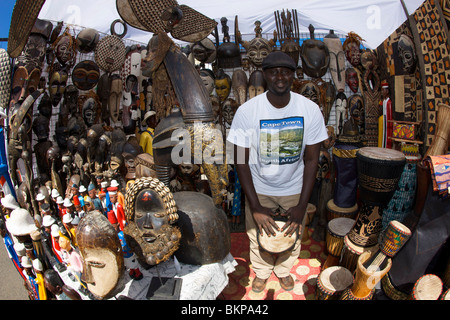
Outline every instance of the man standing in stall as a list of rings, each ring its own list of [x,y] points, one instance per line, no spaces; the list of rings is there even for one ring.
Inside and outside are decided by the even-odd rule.
[[[292,248],[274,256],[260,248],[256,234],[264,232],[269,238],[275,235],[275,230],[283,232],[287,238],[300,230],[315,181],[321,144],[328,136],[323,117],[318,105],[305,97],[290,91],[297,66],[291,57],[280,51],[273,51],[263,60],[262,67],[268,91],[249,100],[239,107],[234,117],[227,140],[235,146],[234,161],[241,184],[246,197],[245,219],[247,232],[250,240],[250,261],[256,276],[252,283],[252,290],[256,292],[264,291],[266,283],[272,272],[278,277],[281,287],[285,290],[292,290],[295,284],[290,272],[300,253],[301,235],[297,238]],[[282,209],[288,221],[280,229],[274,220],[275,212]]]

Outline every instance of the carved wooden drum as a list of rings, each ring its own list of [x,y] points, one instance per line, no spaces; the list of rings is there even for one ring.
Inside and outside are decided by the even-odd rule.
[[[344,238],[346,234],[350,231],[354,224],[356,220],[348,218],[343,217],[339,218],[332,219],[328,224],[326,238],[326,244],[328,255],[327,259],[324,264],[323,269],[325,269],[331,266],[336,265],[339,263],[340,258],[344,244]]]
[[[356,223],[349,235],[349,239],[355,244],[362,247],[369,247],[378,244],[378,236],[382,227],[382,223],[381,218],[383,210],[389,202],[394,192],[403,171],[406,160],[405,156],[402,152],[386,148],[370,147],[365,147],[358,150],[357,155],[357,160],[360,196],[362,204]]]

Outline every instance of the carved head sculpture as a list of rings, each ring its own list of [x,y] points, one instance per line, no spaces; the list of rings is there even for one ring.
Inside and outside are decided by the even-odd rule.
[[[319,78],[326,74],[330,61],[330,58],[328,49],[324,42],[314,38],[314,28],[311,24],[309,27],[310,31],[310,39],[304,41],[301,48],[300,54],[302,62],[302,68],[304,73],[309,76],[313,78]]]
[[[105,216],[100,211],[94,210],[85,215],[80,221],[77,230],[76,236],[78,245],[84,264],[83,272],[89,291],[99,298],[108,298],[117,286],[124,269],[124,259],[121,244],[119,238],[115,229]]]
[[[347,84],[352,92],[355,93],[358,91],[359,85],[359,77],[355,69],[353,68],[347,68],[345,73],[346,81]]]
[[[273,47],[275,44],[274,40],[270,40],[262,38],[260,24],[259,20],[255,22],[256,28],[255,27],[256,34],[255,38],[250,41],[242,41],[241,43],[247,52],[247,56],[252,64],[258,68],[262,66],[262,62],[267,55],[271,52]]]
[[[215,82],[215,76],[212,70],[208,69],[201,69],[200,72],[200,77],[205,85],[208,94],[211,95],[214,90]]]
[[[277,35],[281,44],[281,51],[289,55],[294,61],[297,66],[299,61],[300,55],[301,47],[298,42],[299,38],[298,18],[297,13],[295,9],[291,11],[287,10],[286,13],[283,8],[281,15],[278,11],[274,12],[275,18],[276,19]]]
[[[139,260],[149,265],[156,265],[166,260],[178,249],[181,233],[178,227],[172,226],[178,219],[176,204],[170,191],[165,185],[156,178],[149,177],[146,177],[135,180],[129,187],[125,199],[128,225],[124,229],[126,240],[129,245],[138,257]]]
[[[228,21],[226,17],[222,17],[221,20],[222,27],[222,31],[224,35],[222,44],[218,46],[216,53],[217,57],[217,64],[218,68],[235,68],[241,66],[241,55],[239,45],[235,43],[230,42],[230,38],[228,32],[229,28],[227,25],[227,21]]]
[[[72,75],[72,79],[73,83],[78,89],[83,90],[89,90],[95,87],[99,80],[100,76],[100,72],[99,68],[95,62],[91,60],[85,60],[80,62],[73,68]]]
[[[251,74],[249,78],[248,87],[249,99],[250,99],[266,91],[266,82],[262,71],[260,70],[256,70],[251,73]]]
[[[408,73],[412,72],[416,62],[416,57],[414,43],[412,39],[407,35],[406,34],[402,34],[399,38],[398,43],[398,48],[403,66],[403,70]]]
[[[352,66],[356,67],[360,64],[361,60],[361,51],[360,47],[363,40],[360,36],[353,32],[349,32],[343,45],[343,48],[346,55],[347,60],[349,61]]]
[[[240,69],[233,71],[232,80],[232,88],[234,96],[238,105],[241,105],[246,101],[247,97],[247,92],[248,90],[247,85],[248,81],[246,73],[241,69]]]
[[[60,71],[54,71],[51,75],[49,81],[49,91],[53,106],[57,106],[60,102],[64,94],[66,88],[68,77],[68,76],[67,72],[63,70],[58,70]]]
[[[226,74],[223,70],[224,69],[219,69],[215,79],[215,87],[216,93],[222,103],[228,97],[231,91],[231,87],[232,83],[230,76]]]

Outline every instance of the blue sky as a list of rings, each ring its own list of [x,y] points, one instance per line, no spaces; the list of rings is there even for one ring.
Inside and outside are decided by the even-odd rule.
[[[9,34],[9,28],[11,20],[11,17],[15,2],[15,0],[1,0],[0,3],[0,38],[8,38]],[[6,43],[0,43],[0,47],[6,49]]]

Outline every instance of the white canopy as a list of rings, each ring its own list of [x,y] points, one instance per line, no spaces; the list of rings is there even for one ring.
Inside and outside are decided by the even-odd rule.
[[[281,0],[277,1],[269,0],[226,0],[222,1],[200,0],[178,0],[179,4],[187,5],[219,23],[218,28],[220,40],[222,37],[220,18],[227,17],[230,37],[234,35],[234,24],[235,16],[238,16],[238,24],[241,34],[247,34],[254,35],[255,21],[259,20],[264,33],[272,33],[276,28],[274,15],[275,11],[289,10],[296,9],[300,26],[300,32],[309,32],[308,27],[311,23],[317,31],[327,33],[331,28],[338,34],[346,34],[352,30],[364,39],[364,45],[369,48],[375,48],[380,44],[407,19],[406,11],[411,15],[425,0],[367,0],[363,1],[353,0]],[[111,22],[120,17],[117,11],[115,0],[46,0],[38,18],[56,21],[63,21],[67,24],[93,28],[100,32],[109,34]],[[126,38],[146,44],[152,35],[150,32],[142,31],[129,26]]]

